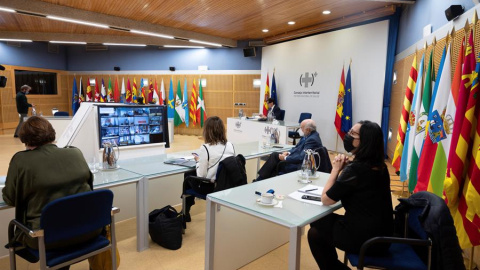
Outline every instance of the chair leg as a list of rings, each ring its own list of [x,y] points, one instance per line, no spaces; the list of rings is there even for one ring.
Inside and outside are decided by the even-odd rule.
[[[116,252],[117,248],[116,234],[115,227],[115,220],[114,215],[112,215],[110,227],[111,248],[112,260],[112,269],[115,270],[117,269],[117,256]]]
[[[344,252],[344,256],[343,263],[346,265],[348,265],[348,259],[346,253],[347,252]]]
[[[16,270],[16,261],[15,248],[11,247],[9,249],[10,270]]]
[[[186,198],[191,195],[183,194],[182,195],[182,212],[184,219],[186,215]],[[185,234],[185,229],[186,228],[182,227],[182,234]]]

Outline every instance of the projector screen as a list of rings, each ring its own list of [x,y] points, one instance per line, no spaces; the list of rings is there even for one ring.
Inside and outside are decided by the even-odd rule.
[[[343,152],[343,144],[335,129],[334,123],[342,66],[344,66],[346,80],[349,64],[351,60],[351,68],[353,123],[363,120],[368,120],[381,123],[388,37],[388,30],[389,22],[386,20],[378,22],[331,32],[265,47],[262,52],[260,104],[263,105],[265,87],[268,71],[271,90],[272,86],[272,74],[274,70],[278,101],[278,106],[286,111],[285,121],[298,121],[301,112],[310,112],[317,125],[323,144],[329,150],[336,150]]]

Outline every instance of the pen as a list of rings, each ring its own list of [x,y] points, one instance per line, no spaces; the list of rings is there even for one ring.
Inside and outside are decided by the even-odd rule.
[[[261,195],[261,192],[257,191],[255,191],[256,196],[257,195]]]
[[[314,188],[314,189],[305,190],[305,192],[308,192],[318,190],[318,188]]]

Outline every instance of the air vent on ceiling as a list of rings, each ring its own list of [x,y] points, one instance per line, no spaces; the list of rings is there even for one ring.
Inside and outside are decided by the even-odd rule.
[[[108,50],[108,47],[104,45],[98,44],[87,44],[86,47],[86,51],[104,51]]]
[[[59,52],[59,45],[57,44],[48,43],[48,52],[54,54],[58,54]]]
[[[9,46],[16,47],[21,47],[21,42],[7,41],[7,45]]]
[[[261,47],[266,46],[265,42],[262,40],[258,40],[260,41],[249,41],[249,47]]]

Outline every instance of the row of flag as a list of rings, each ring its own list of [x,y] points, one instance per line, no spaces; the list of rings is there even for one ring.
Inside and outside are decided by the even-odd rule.
[[[269,81],[269,75],[267,71],[267,76],[263,104],[262,109],[263,107],[262,112],[265,117],[268,113],[268,100],[269,98],[273,98],[275,103],[275,106],[278,106],[277,93],[275,78],[275,72],[274,70],[272,77],[272,85],[271,90],[270,92]]]
[[[336,129],[342,140],[347,132],[348,133],[352,127],[352,104],[351,69],[351,62],[347,72],[347,77],[345,82],[344,67],[342,67],[339,90],[338,95],[335,118],[334,123]]]
[[[206,117],[205,103],[203,97],[203,92],[201,84],[198,92],[194,79],[190,102],[190,106],[188,106],[187,97],[187,80],[185,79],[183,96],[182,94],[179,79],[176,96],[173,92],[173,80],[170,78],[169,98],[167,103],[165,92],[164,82],[162,78],[160,89],[158,88],[157,81],[153,83],[151,79],[146,87],[143,77],[140,82],[140,87],[137,87],[136,78],[133,79],[133,84],[127,77],[127,83],[125,86],[125,78],[122,78],[121,89],[119,86],[118,79],[115,79],[113,88],[111,78],[109,78],[107,88],[103,78],[100,85],[97,80],[95,77],[95,86],[90,86],[90,80],[87,80],[86,93],[84,90],[82,77],[80,77],[78,88],[76,78],[74,78],[72,92],[72,110],[74,115],[77,111],[81,102],[111,102],[131,104],[139,103],[140,99],[146,104],[168,105],[167,114],[169,119],[174,119],[175,127],[184,122],[188,128],[189,124],[190,117],[194,126],[199,123],[202,128]]]
[[[476,60],[475,55],[473,30],[466,31],[468,38],[468,42],[463,38],[458,54],[453,79],[451,75],[452,68],[451,49],[448,39],[442,53],[442,57],[436,76],[433,61],[433,48],[428,57],[428,63],[424,72],[425,52],[422,57],[417,70],[416,54],[413,60],[407,85],[397,137],[397,141],[392,164],[400,173],[401,182],[408,180],[408,187],[410,192],[429,191],[443,197],[453,216],[461,248],[465,248],[480,245],[480,108],[478,93],[478,74],[480,70],[480,55]]]

